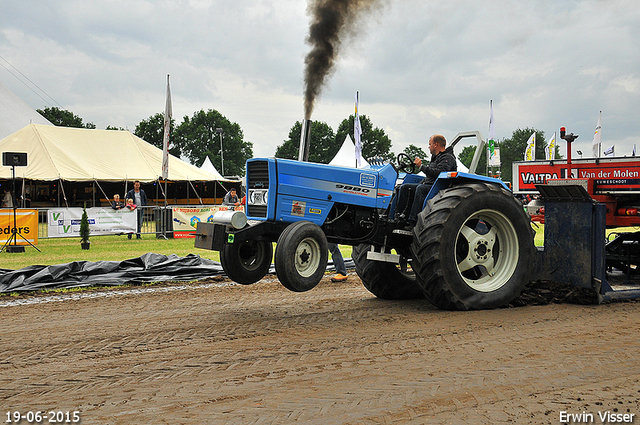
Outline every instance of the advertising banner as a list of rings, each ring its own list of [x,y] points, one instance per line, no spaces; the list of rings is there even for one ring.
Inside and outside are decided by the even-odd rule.
[[[88,215],[90,231],[91,235],[99,235],[129,233],[135,233],[137,229],[137,215],[136,211],[131,211],[127,209],[115,210],[108,208],[93,207],[86,210]],[[79,237],[80,223],[83,211],[83,208],[59,208],[48,210],[48,237]]]
[[[17,245],[29,245],[29,243],[36,245],[38,242],[38,211],[34,209],[16,209],[16,217],[15,224]],[[13,233],[14,225],[14,209],[0,209],[0,244],[5,245]]]
[[[543,184],[550,180],[570,178],[577,179],[594,179],[596,193],[640,193],[640,159],[622,158],[608,159],[600,158],[596,160],[573,160],[571,168],[571,176],[568,176],[568,167],[566,160],[558,161],[513,162],[514,193],[536,192],[535,184]]]
[[[215,213],[219,211],[235,210],[236,211],[244,211],[243,206],[236,207],[217,205],[219,206],[199,207],[175,207],[172,209],[173,225],[173,232],[174,238],[194,238],[198,221],[199,222],[211,222]]]

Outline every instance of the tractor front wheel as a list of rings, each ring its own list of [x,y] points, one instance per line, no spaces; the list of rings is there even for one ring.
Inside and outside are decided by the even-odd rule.
[[[320,281],[325,273],[328,259],[328,247],[326,237],[321,228],[312,222],[301,221],[289,225],[281,234],[276,245],[275,256],[275,268],[279,280],[287,289],[297,292],[303,292],[313,289]]]

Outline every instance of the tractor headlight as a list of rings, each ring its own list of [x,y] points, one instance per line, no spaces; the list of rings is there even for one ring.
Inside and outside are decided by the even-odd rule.
[[[250,189],[248,196],[248,203],[251,205],[267,205],[268,195],[268,189]]]

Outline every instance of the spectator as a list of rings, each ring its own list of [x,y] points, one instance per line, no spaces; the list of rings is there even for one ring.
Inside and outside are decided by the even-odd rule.
[[[132,199],[133,203],[138,207],[143,207],[147,205],[147,196],[144,190],[140,188],[140,183],[137,179],[134,183],[134,188],[129,191],[126,195],[126,199]],[[144,208],[137,208],[137,228],[136,239],[141,239],[141,228],[144,215]],[[127,238],[131,239],[131,234],[129,234]]]
[[[11,193],[8,189],[4,189],[4,196],[2,200],[2,207],[7,208],[13,208],[13,199]]]
[[[240,202],[238,197],[236,193],[236,189],[235,188],[231,188],[227,194],[225,196],[223,200],[223,205],[228,206],[232,206],[234,210],[236,208],[235,207],[240,205]]]
[[[112,209],[117,210],[122,209],[123,207],[123,205],[121,201],[120,200],[120,196],[119,194],[115,194],[113,198],[113,200],[111,204]]]
[[[339,282],[346,281],[348,278],[345,264],[340,250],[337,244],[333,243],[328,243],[328,248],[331,253],[332,259],[337,272],[336,275],[331,278],[331,282]]]

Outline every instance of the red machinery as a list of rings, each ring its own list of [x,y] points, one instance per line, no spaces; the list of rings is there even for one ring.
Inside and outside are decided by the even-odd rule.
[[[571,143],[579,136],[566,133],[563,126],[560,133],[562,138],[567,141],[567,160],[513,162],[513,193],[539,198],[527,206],[533,221],[547,222],[545,228],[545,255],[540,263],[543,278],[570,281],[578,286],[595,287],[601,299],[626,298],[640,298],[640,232],[628,228],[623,232],[611,233],[607,241],[604,228],[640,227],[640,157],[616,157],[571,159]]]

